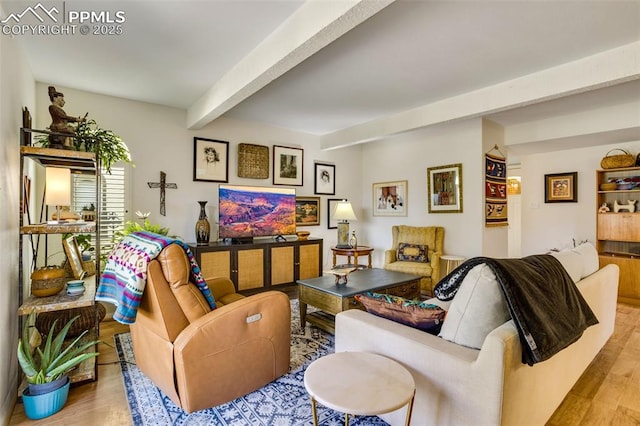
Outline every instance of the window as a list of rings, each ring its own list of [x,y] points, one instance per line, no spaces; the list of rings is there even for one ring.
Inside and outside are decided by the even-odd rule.
[[[109,253],[113,247],[112,240],[115,232],[123,229],[127,218],[127,212],[126,181],[128,173],[126,167],[112,167],[110,175],[103,170],[101,177],[101,195],[100,212],[95,212],[100,215],[100,247],[102,253]],[[93,203],[95,207],[96,180],[94,175],[74,174],[72,178],[72,210],[80,213],[83,209],[87,210]],[[92,246],[96,246],[92,238]]]

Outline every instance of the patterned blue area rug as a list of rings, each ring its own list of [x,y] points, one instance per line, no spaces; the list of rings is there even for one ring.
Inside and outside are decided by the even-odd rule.
[[[289,373],[264,387],[243,397],[222,405],[188,414],[179,408],[136,367],[129,333],[124,333],[114,336],[119,357],[121,366],[126,394],[134,425],[184,425],[283,426],[313,425],[310,400],[303,383],[304,371],[311,362],[320,357],[334,352],[334,336],[308,324],[304,329],[300,328],[297,299],[292,301],[291,363]],[[319,425],[335,426],[344,424],[344,414],[332,410],[317,404]],[[388,424],[377,417],[350,417],[350,425],[384,426]]]

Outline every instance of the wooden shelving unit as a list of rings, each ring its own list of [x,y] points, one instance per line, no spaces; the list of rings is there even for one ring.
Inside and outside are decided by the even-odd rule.
[[[37,297],[23,294],[23,287],[27,277],[30,277],[32,270],[23,264],[23,251],[25,247],[24,240],[40,235],[64,234],[68,233],[75,234],[92,233],[95,237],[95,253],[100,253],[99,240],[100,218],[97,214],[95,222],[70,222],[59,224],[37,223],[24,223],[26,213],[21,210],[20,215],[19,274],[19,307],[17,313],[22,318],[19,322],[21,329],[24,316],[33,311],[37,313],[60,311],[68,309],[94,306],[96,310],[96,320],[94,325],[82,339],[95,340],[99,337],[99,324],[95,297],[100,268],[99,257],[95,258],[97,275],[88,276],[83,279],[85,283],[85,291],[82,295],[74,296],[67,295],[64,289],[58,294],[47,297]],[[70,168],[71,173],[92,174],[96,176],[96,205],[98,212],[100,208],[100,165],[95,153],[69,150],[46,148],[25,145],[20,148],[21,161],[20,166],[20,175],[24,176],[24,163],[26,159],[32,160],[44,167]],[[97,380],[98,372],[96,358],[92,358],[84,362],[70,373],[71,383]],[[22,143],[30,143],[32,133],[51,135],[49,131],[21,128]],[[21,178],[20,199],[21,209],[24,202],[25,192],[23,187],[24,183]],[[22,380],[18,390],[19,396],[26,385],[26,381]],[[38,253],[34,251],[32,256],[37,257]]]
[[[640,210],[640,189],[631,189],[601,190],[601,185],[612,180],[640,176],[640,167],[632,167],[628,168],[596,170],[596,210],[605,202],[611,210],[605,213],[597,213],[597,227],[596,238],[601,267],[608,264],[617,264],[620,268],[620,279],[618,293],[618,299],[622,302],[640,305]],[[622,211],[615,213],[613,207],[616,200],[620,204],[626,204],[630,200],[637,200],[635,210],[631,212]]]

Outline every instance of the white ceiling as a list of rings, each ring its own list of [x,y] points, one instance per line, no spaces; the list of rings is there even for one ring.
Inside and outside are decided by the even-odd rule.
[[[185,109],[198,113],[204,108],[200,127],[221,115],[321,135],[330,134],[559,66],[639,41],[640,37],[640,1],[513,1],[509,0],[409,1],[312,0],[315,6],[329,9],[339,3],[357,9],[330,17],[311,11],[319,22],[326,21],[326,28],[304,35],[304,49],[295,49],[296,38],[303,30],[300,14],[307,4],[300,0],[256,0],[112,1],[70,0],[44,2],[47,7],[57,3],[68,10],[124,11],[123,35],[19,36],[37,81]],[[490,117],[505,126],[598,106],[640,99],[640,84],[616,85],[639,77],[626,75],[619,81],[603,81],[580,92],[590,92],[495,113]],[[285,49],[281,57],[261,59],[273,62],[263,75],[228,84],[245,69],[264,57],[269,39]],[[0,1],[3,20],[10,13],[19,13],[35,1]],[[210,106],[210,98],[226,92],[230,93]]]

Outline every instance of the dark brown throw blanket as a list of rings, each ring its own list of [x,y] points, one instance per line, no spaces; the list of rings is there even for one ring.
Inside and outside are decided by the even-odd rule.
[[[579,339],[582,334],[589,326],[597,324],[598,320],[564,268],[555,257],[548,255],[533,255],[519,259],[496,259],[481,257],[469,259],[441,280],[434,289],[435,296],[441,300],[451,300],[468,272],[475,266],[485,263],[493,270],[505,296],[509,311],[518,330],[523,349],[522,362],[531,366],[535,363],[544,361]]]

